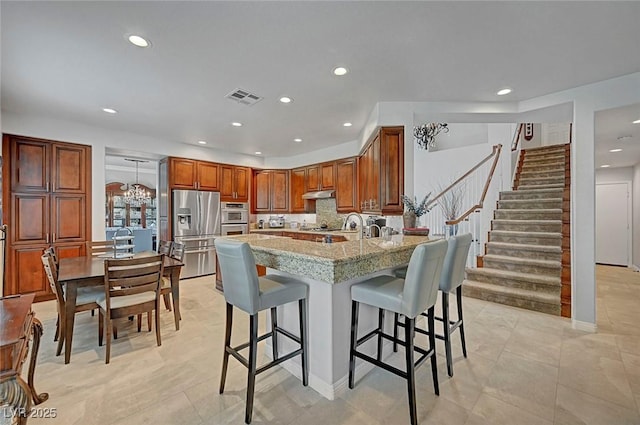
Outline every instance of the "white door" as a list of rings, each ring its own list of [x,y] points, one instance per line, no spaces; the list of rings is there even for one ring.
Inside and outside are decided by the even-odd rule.
[[[630,212],[629,183],[602,183],[596,185],[596,263],[629,266],[630,236],[631,231],[630,222],[631,216]]]

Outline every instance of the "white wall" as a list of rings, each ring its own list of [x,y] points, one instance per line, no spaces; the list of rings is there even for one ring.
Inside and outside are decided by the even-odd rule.
[[[633,263],[637,270],[640,271],[640,164],[636,164],[633,170],[632,190],[633,196],[632,212],[633,216],[633,245],[632,249],[633,257]]]
[[[634,167],[619,167],[617,168],[612,168],[600,169],[596,170],[595,179],[596,185],[597,183],[614,182],[632,182],[634,177]]]
[[[119,182],[127,184],[133,184],[136,180],[136,174],[135,169],[126,169],[123,167],[108,166],[107,164],[105,174],[105,184],[115,182]],[[157,165],[155,169],[152,170],[148,169],[138,169],[138,183],[146,186],[152,189],[157,189]]]

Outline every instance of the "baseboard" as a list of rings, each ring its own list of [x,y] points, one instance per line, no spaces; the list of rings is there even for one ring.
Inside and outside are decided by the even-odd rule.
[[[593,333],[597,332],[597,325],[593,323],[575,320],[576,319],[572,319],[572,328],[578,330]]]

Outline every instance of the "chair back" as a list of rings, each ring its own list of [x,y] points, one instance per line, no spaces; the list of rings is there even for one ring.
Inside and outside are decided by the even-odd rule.
[[[50,247],[46,249],[48,250],[51,256],[51,257],[57,268],[59,267],[59,258],[56,250],[54,246],[50,246]]]
[[[45,254],[49,255],[52,261],[51,268],[52,274],[53,272],[56,278],[58,277],[59,269],[59,262],[54,247],[49,247],[44,250],[44,254]]]
[[[64,306],[64,291],[62,286],[58,280],[58,269],[52,257],[51,253],[48,248],[41,257],[41,261],[42,261],[45,272],[53,293],[54,293],[59,306]]]
[[[114,243],[111,239],[111,241],[87,241],[87,252],[89,252],[91,256],[96,256],[106,254],[113,254],[114,250]]]
[[[185,253],[185,244],[183,243],[177,242],[173,242],[171,248],[170,257],[175,259],[181,262],[183,262]]]
[[[414,250],[409,262],[403,290],[402,312],[406,317],[414,318],[435,304],[437,300],[438,284],[440,280],[442,268],[448,245],[446,240],[438,240],[440,241],[426,243],[418,245]]]
[[[465,277],[465,267],[468,254],[472,240],[472,235],[468,233],[466,234],[451,237],[448,241],[448,247],[444,262],[439,285],[439,289],[445,292],[450,292],[462,284]]]
[[[224,291],[224,295],[226,302],[241,309],[251,315],[258,312],[259,304],[259,283],[254,256],[252,251],[247,243],[243,243],[236,241],[217,239],[215,243],[215,247],[223,280]]]
[[[163,262],[162,255],[154,255],[144,257],[124,259],[106,259],[104,263],[105,272],[104,277],[106,304],[108,309],[110,309],[110,298],[121,296],[125,296],[139,294],[145,292],[154,292],[158,295],[160,287],[160,282],[163,271]]]
[[[173,242],[164,240],[159,242],[160,243],[158,247],[158,254],[163,254],[167,256],[170,256],[172,250],[172,246]]]

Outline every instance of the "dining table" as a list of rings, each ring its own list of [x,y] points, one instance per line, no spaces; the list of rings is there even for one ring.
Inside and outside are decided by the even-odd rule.
[[[71,355],[76,304],[78,289],[88,287],[100,286],[104,287],[104,278],[105,274],[104,263],[105,258],[100,256],[81,256],[83,257],[63,258],[59,260],[58,281],[65,286],[65,328],[68,332],[64,332],[65,364],[69,364]],[[183,265],[182,261],[163,255],[163,262],[164,268],[163,275],[170,278],[174,308],[173,310],[176,330],[179,330],[180,313],[179,302],[179,286],[180,272]],[[156,254],[152,252],[135,253],[135,257]]]

